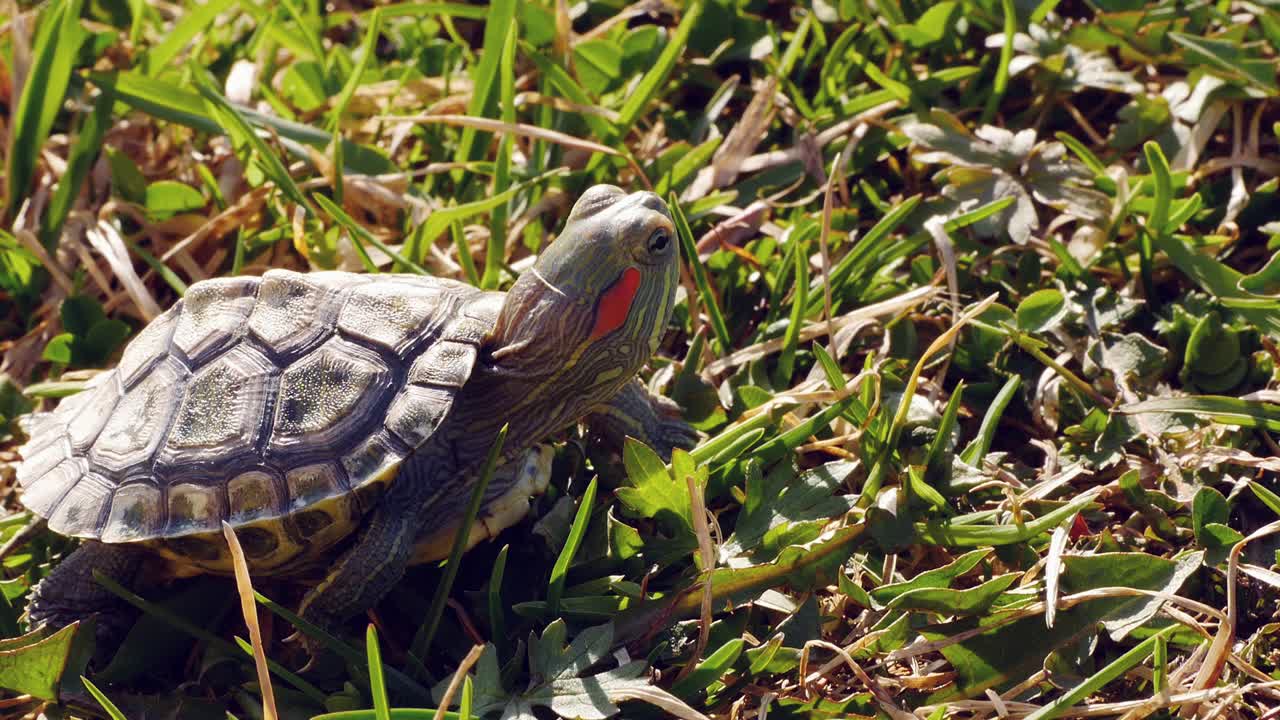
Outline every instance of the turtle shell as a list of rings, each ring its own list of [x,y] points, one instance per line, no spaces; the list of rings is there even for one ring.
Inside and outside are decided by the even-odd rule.
[[[196,282],[176,305],[145,327],[127,346],[117,367],[97,375],[84,391],[62,402],[55,411],[32,416],[17,473],[25,505],[59,533],[111,543],[144,542],[171,558],[204,570],[224,572],[230,568],[220,524],[231,523],[255,572],[282,570],[308,559],[350,534],[404,459],[427,440],[449,412],[458,391],[469,378],[481,343],[493,327],[503,296],[449,280],[401,275],[368,276],[335,272],[303,274],[273,269],[260,278],[240,277]]]

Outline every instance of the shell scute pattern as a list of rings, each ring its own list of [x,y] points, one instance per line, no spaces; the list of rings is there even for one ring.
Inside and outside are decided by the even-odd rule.
[[[388,410],[384,427],[410,447],[418,447],[431,435],[448,414],[455,393],[448,389],[424,387],[410,385],[399,394]]]
[[[471,344],[447,340],[432,344],[413,364],[409,373],[409,383],[416,385],[436,385],[442,387],[461,388],[469,376],[477,356],[477,347]]]
[[[23,488],[23,503],[31,510],[46,517],[55,510],[69,490],[87,470],[88,465],[85,460],[77,458],[68,458],[60,461],[37,477],[40,482],[33,482]]]
[[[115,490],[111,502],[107,522],[100,539],[104,542],[114,543],[148,539],[157,536],[165,523],[166,515],[161,489],[148,482],[134,482],[122,486]]]
[[[189,379],[160,457],[160,462],[174,466],[188,466],[194,464],[228,464],[236,457],[253,453],[262,432],[263,419],[278,372],[274,364],[254,349],[241,344],[199,370]]]
[[[264,275],[258,291],[257,300],[248,319],[248,328],[259,340],[278,354],[285,356],[307,349],[332,333],[332,309],[344,291],[343,287],[333,282],[317,282],[310,276],[286,270],[271,270]]]
[[[183,352],[193,367],[197,367],[239,339],[245,331],[247,319],[255,304],[255,292],[259,284],[258,278],[226,278],[208,280],[192,285],[183,299],[183,309],[178,318],[172,339],[173,345]]]
[[[63,462],[72,458],[74,452],[65,433],[65,427],[50,428],[50,430],[58,433],[54,442],[41,445],[38,449],[24,450],[24,462],[18,467],[16,475],[19,486],[30,492],[37,482],[45,478]]]
[[[227,485],[230,521],[235,524],[247,523],[257,518],[273,517],[281,513],[284,502],[284,493],[281,489],[282,481],[278,481],[273,475],[262,470],[252,470],[232,478]]]
[[[285,452],[294,449],[332,448],[357,435],[382,408],[378,399],[389,395],[394,379],[392,371],[375,352],[334,337],[316,350],[291,364],[282,374],[273,424],[271,450]]]
[[[94,443],[89,455],[95,465],[114,473],[122,472],[135,465],[143,465],[152,458],[168,430],[177,399],[175,388],[181,387],[188,371],[177,360],[170,358],[158,365],[122,398]]]
[[[115,489],[115,483],[96,473],[88,472],[89,465],[85,460],[77,458],[59,466],[58,470],[63,471],[62,478],[64,483],[72,485],[48,517],[48,524],[51,530],[63,534],[98,538],[103,529],[100,521]]]
[[[387,431],[383,430],[372,435],[343,457],[342,464],[347,476],[360,486],[388,480],[400,463],[408,454],[408,450],[401,447]]]
[[[146,371],[167,354],[183,305],[180,301],[143,328],[129,343],[123,351],[117,371],[125,388],[134,386]]]
[[[274,270],[262,277],[213,280],[192,284],[185,297],[137,334],[124,350],[118,369],[99,374],[84,392],[23,423],[32,439],[22,448],[18,476],[27,507],[46,518],[57,533],[114,542],[143,542],[190,567],[227,571],[231,566],[218,528],[224,519],[232,522],[251,560],[258,569],[286,568],[348,535],[395,475],[396,467],[442,423],[476,361],[479,345],[492,329],[503,296],[451,281],[410,276],[371,277],[337,272],[303,274]]]
[[[200,532],[213,532],[217,530],[221,521],[225,516],[222,493],[213,487],[183,482],[168,489],[168,523],[164,535],[175,536]]]
[[[107,421],[123,394],[119,372],[108,372],[97,375],[91,383],[91,387],[70,399],[79,401],[68,411],[71,417],[66,428],[74,450],[84,452],[92,445],[106,425]]]
[[[385,348],[394,352],[402,352],[424,335],[437,333],[457,293],[449,293],[447,286],[415,284],[394,280],[361,286],[354,290],[343,305],[338,317],[337,326],[345,334]]]

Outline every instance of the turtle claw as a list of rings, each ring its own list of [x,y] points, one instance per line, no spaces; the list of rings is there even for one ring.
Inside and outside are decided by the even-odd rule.
[[[297,672],[303,675],[315,668],[318,659],[323,651],[323,646],[313,638],[296,629],[292,634],[283,639],[283,643],[301,650],[306,654],[306,662]]]

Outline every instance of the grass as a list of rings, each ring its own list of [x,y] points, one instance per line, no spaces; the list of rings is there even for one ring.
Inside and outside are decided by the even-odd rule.
[[[1278,12],[1262,3],[1015,3],[1007,0],[798,4],[705,0],[662,6],[603,1],[322,5],[312,0],[154,4],[116,0],[53,0],[0,10],[0,347],[0,482],[7,489],[0,604],[0,709],[22,715],[59,701],[71,717],[263,717],[265,695],[278,718],[679,718],[1017,717],[1261,717],[1280,704],[1278,528],[1280,513],[1280,258]],[[504,289],[556,235],[576,195],[600,181],[659,192],[673,207],[684,263],[675,316],[643,379],[676,402],[704,440],[667,463],[639,442],[613,454],[576,427],[558,435],[550,487],[522,523],[464,555],[412,571],[381,605],[328,634],[292,615],[306,583],[263,577],[188,579],[114,589],[140,613],[119,649],[93,647],[92,632],[25,633],[28,591],[75,547],[25,514],[13,480],[23,416],[75,392],[153,317],[201,279],[277,269],[420,273]],[[281,641],[297,627],[328,650],[311,669]]]

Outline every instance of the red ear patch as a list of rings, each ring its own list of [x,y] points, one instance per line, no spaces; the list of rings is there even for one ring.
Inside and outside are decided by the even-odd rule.
[[[595,340],[621,327],[625,322],[640,284],[640,271],[631,266],[605,291],[599,302],[594,326],[589,339]]]

